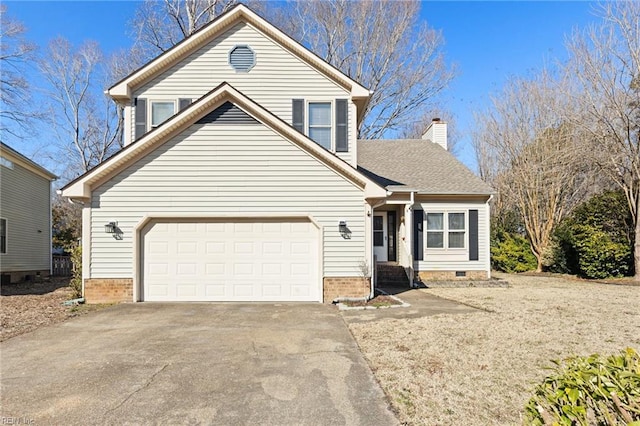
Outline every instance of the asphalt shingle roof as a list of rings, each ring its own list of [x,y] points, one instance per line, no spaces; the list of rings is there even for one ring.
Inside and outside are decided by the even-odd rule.
[[[404,140],[358,140],[357,155],[358,170],[362,172],[389,190],[409,189],[428,194],[491,194],[495,191],[477,176],[450,153],[440,146],[428,140],[416,139],[406,139]]]

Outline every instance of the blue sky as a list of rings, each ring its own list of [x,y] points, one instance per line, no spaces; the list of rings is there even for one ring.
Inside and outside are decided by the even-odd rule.
[[[466,164],[475,170],[475,160],[469,137],[472,126],[473,112],[487,105],[491,94],[497,92],[508,77],[530,75],[533,70],[564,56],[564,39],[573,29],[598,20],[592,13],[593,3],[582,1],[537,1],[533,2],[509,1],[424,1],[421,16],[434,28],[442,31],[446,43],[445,48],[448,61],[456,63],[459,74],[443,97],[443,101],[454,114],[462,139],[458,156]],[[41,1],[5,1],[9,14],[23,22],[27,28],[27,38],[43,48],[53,37],[62,36],[77,44],[88,39],[98,41],[106,53],[129,46],[132,42],[127,31],[128,23],[134,16],[138,3],[134,1],[69,1],[63,2]],[[25,147],[15,147],[29,155],[31,151]]]

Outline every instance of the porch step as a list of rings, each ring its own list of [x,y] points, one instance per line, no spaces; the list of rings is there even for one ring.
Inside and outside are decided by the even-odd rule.
[[[405,272],[404,267],[398,265],[388,264],[378,264],[376,268],[377,276],[377,286],[398,286],[409,287],[409,281]]]

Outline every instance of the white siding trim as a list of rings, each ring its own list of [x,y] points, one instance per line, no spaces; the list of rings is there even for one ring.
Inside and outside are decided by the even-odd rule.
[[[491,195],[485,204],[485,212],[486,222],[485,239],[486,241],[485,246],[485,250],[488,254],[486,257],[486,267],[487,273],[488,278],[491,278],[491,253],[490,249],[491,227],[490,221],[491,217],[490,210],[490,202],[493,198],[493,195]],[[479,231],[480,234],[480,228]]]
[[[302,135],[288,124],[278,119],[271,113],[245,96],[229,85],[225,83],[175,116],[163,125],[150,132],[129,148],[123,150],[76,180],[64,187],[62,191],[64,197],[90,199],[92,187],[98,187],[114,177],[129,165],[143,157],[151,151],[177,135],[200,118],[227,101],[234,103],[257,120],[304,151],[336,171],[351,183],[364,189],[366,198],[385,197],[388,192],[378,184],[314,142],[307,137]]]
[[[367,98],[371,95],[368,90],[288,36],[242,4],[239,4],[169,50],[108,89],[107,93],[115,99],[130,98],[132,89],[145,83],[167,68],[173,66],[195,50],[207,43],[237,23],[244,22],[253,26],[275,43],[290,51],[296,56],[329,78],[350,90],[353,96]]]
[[[82,291],[84,296],[84,281],[91,278],[91,206],[87,203],[82,209],[82,282]]]

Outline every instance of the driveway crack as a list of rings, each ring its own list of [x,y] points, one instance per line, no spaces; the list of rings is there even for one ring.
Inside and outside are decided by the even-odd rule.
[[[106,411],[105,414],[108,414],[116,410],[122,406],[136,394],[141,391],[149,387],[154,380],[156,376],[165,370],[170,364],[164,364],[161,368],[152,374],[145,384],[140,387],[132,392],[128,395],[118,404],[114,407]]]

